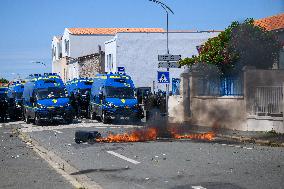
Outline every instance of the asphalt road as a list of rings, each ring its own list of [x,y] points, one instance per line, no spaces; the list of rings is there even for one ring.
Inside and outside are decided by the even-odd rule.
[[[143,188],[196,189],[264,189],[272,188],[275,189],[284,189],[284,148],[277,148],[258,146],[251,144],[243,144],[228,142],[216,139],[210,142],[187,140],[168,140],[148,142],[128,143],[111,143],[77,144],[74,141],[74,134],[77,129],[90,131],[96,130],[105,135],[110,132],[117,133],[121,133],[133,128],[136,125],[105,125],[94,121],[89,123],[80,123],[60,126],[39,127],[35,127],[25,124],[18,124],[23,128],[22,131],[27,133],[41,145],[45,148],[53,152],[65,160],[79,171],[71,174],[76,175],[85,174],[104,188],[110,189],[117,188]]]
[[[51,189],[49,188],[58,189],[69,189],[73,187],[60,175],[54,170],[31,149],[27,148],[25,143],[24,143],[17,137],[13,134],[12,129],[21,125],[17,124],[15,125],[7,124],[0,124],[0,164],[0,189],[20,189],[24,188],[33,189]]]

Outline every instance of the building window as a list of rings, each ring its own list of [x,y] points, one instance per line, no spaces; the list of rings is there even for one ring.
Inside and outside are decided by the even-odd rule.
[[[54,55],[55,59],[57,59],[56,55],[57,51],[56,53],[56,47],[54,47]]]
[[[112,54],[108,54],[107,57],[107,66],[110,72],[113,70],[113,59]]]
[[[65,52],[68,56],[69,54],[69,48],[70,48],[69,44],[69,40],[66,40],[65,38]]]

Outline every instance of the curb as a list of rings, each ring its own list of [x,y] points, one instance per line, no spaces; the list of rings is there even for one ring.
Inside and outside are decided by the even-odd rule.
[[[247,137],[239,136],[226,135],[220,134],[215,135],[221,138],[235,140],[241,142],[246,142],[253,143],[265,146],[278,147],[284,147],[284,143],[281,143],[273,142],[269,140],[264,140],[251,138]]]
[[[35,140],[29,136],[23,133],[19,133],[18,137],[24,142],[27,144],[27,147],[32,149],[43,159],[55,170],[61,175],[72,185],[77,189],[103,189],[100,185],[85,175],[70,175],[70,174],[75,172],[79,172],[79,170],[74,167],[51,151],[49,151],[43,147]]]

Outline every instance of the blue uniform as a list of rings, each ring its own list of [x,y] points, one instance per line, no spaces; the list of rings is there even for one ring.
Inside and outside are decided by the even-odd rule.
[[[104,122],[107,122],[115,118],[127,117],[131,119],[136,119],[140,120],[143,116],[142,112],[137,100],[134,95],[134,88],[135,90],[134,84],[130,76],[126,75],[114,74],[98,74],[94,79],[94,84],[93,82],[90,98],[90,115],[93,119],[97,117]]]
[[[0,118],[1,122],[4,122],[5,121],[7,117],[8,101],[8,96],[7,98],[8,90],[10,90],[6,87],[0,87]]]
[[[87,117],[88,115],[88,109],[90,98],[90,92],[92,87],[93,81],[93,79],[87,78],[80,78],[78,79],[76,78],[66,83],[66,87],[70,96],[70,98],[72,106],[75,110],[76,116],[81,117]]]
[[[19,81],[17,82],[15,82],[10,85],[9,86],[8,97],[9,101],[9,105],[8,112],[10,119],[17,120],[21,118],[22,118],[23,112],[23,102],[22,104],[23,97],[22,99],[24,88],[24,84]]]

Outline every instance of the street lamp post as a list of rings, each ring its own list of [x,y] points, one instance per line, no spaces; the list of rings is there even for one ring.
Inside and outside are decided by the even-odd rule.
[[[167,25],[167,54],[169,54],[169,50],[168,39],[169,23],[169,12],[173,14],[175,13],[171,10],[172,9],[165,4],[157,0],[148,0],[150,1],[158,4],[161,5],[162,8],[166,11]]]
[[[166,11],[167,29],[167,50],[166,54],[169,55],[170,52],[169,51],[168,32],[169,34],[169,12],[173,14],[175,13],[171,10],[171,8],[167,6],[167,5],[162,2],[161,2],[158,0],[148,0],[150,1],[158,4]],[[168,105],[169,89],[169,84],[166,84],[166,112],[168,115]],[[169,71],[169,68],[167,68],[167,71]]]
[[[44,62],[38,61],[31,61],[31,63],[40,64],[44,65],[46,68],[46,64]]]

